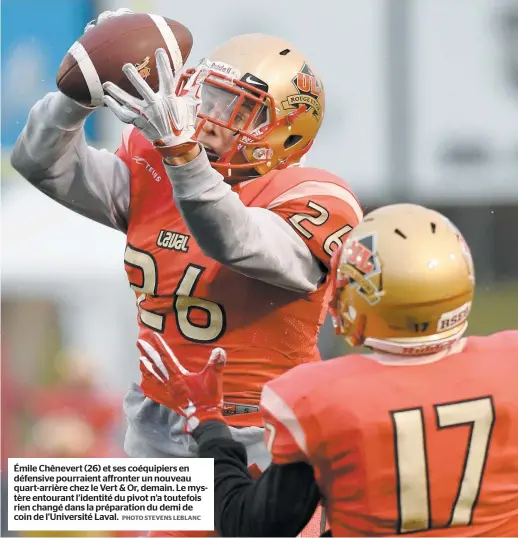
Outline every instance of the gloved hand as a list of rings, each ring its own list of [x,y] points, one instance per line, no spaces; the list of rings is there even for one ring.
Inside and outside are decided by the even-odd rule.
[[[135,66],[129,63],[123,66],[123,71],[131,83],[143,98],[138,99],[130,95],[112,82],[104,82],[103,89],[110,95],[105,95],[103,101],[121,121],[127,124],[133,124],[154,146],[161,153],[164,158],[181,156],[194,148],[198,143],[192,140],[195,133],[195,124],[198,111],[201,104],[200,94],[201,72],[180,97],[175,94],[176,85],[169,58],[165,50],[160,48],[155,52],[159,86],[159,90],[155,93],[139,74]]]
[[[100,14],[96,19],[94,19],[87,24],[84,30],[85,33],[104,21],[111,18],[127,14],[135,13],[131,9],[127,8],[121,8],[114,11],[105,11]]]
[[[223,415],[223,372],[226,360],[226,352],[220,348],[213,349],[206,365],[202,371],[195,373],[188,371],[179,361],[160,334],[153,332],[153,344],[139,338],[137,344],[141,353],[140,357],[142,377],[141,388],[146,396],[178,413],[186,419],[185,432],[190,434],[199,425],[208,421],[217,421],[224,422]]]

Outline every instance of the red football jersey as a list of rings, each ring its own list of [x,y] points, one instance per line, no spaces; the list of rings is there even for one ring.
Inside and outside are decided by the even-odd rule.
[[[161,332],[169,345],[186,368],[196,372],[204,366],[213,347],[223,346],[228,354],[224,383],[225,401],[242,404],[258,404],[263,384],[298,364],[319,360],[317,336],[327,310],[327,281],[312,293],[296,293],[240,274],[205,256],[195,241],[174,202],[172,188],[160,156],[137,130],[126,131],[118,154],[129,167],[131,174],[131,193],[125,264],[130,284],[136,293],[139,311],[140,338],[149,340],[151,330]],[[299,234],[316,258],[327,267],[332,252],[361,218],[361,208],[346,184],[334,175],[318,169],[291,168],[271,173],[233,188],[246,206],[268,208],[283,217]],[[252,419],[241,414],[229,419],[230,424],[249,424]],[[253,420],[262,426],[260,414],[256,413]]]
[[[265,386],[262,399],[268,442],[275,463],[285,463],[303,460],[312,464],[326,504],[328,518],[334,536],[386,536],[410,533],[415,536],[518,536],[518,330],[485,337],[470,337],[459,342],[453,352],[430,357],[430,362],[416,359],[375,359],[359,355],[347,356],[316,364],[301,365]]]

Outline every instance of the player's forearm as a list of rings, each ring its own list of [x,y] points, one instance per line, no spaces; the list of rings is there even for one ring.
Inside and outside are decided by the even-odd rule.
[[[313,291],[317,288],[323,277],[322,269],[302,240],[283,219],[274,213],[262,208],[245,206],[218,172],[212,169],[203,149],[201,154],[192,161],[182,166],[166,166],[167,173],[172,183],[175,201],[198,244],[205,254],[219,262],[247,276],[285,288],[304,292]]]
[[[78,104],[58,92],[48,94],[33,106],[26,125],[18,139],[11,156],[11,163],[19,173],[40,190],[54,199],[77,212],[104,224],[124,231],[129,203],[129,171],[124,163],[115,155],[89,147],[86,142],[83,127],[85,119],[93,111]]]
[[[58,91],[46,95],[32,107],[26,125],[16,143],[11,158],[13,166],[25,177],[30,181],[36,184],[44,178],[46,171],[52,168],[60,158],[81,134],[82,127],[87,117],[93,110],[82,106],[69,99]]]
[[[287,465],[271,465],[258,480],[253,480],[248,472],[246,449],[243,445],[231,439],[230,434],[225,432],[226,425],[219,423],[206,423],[198,427],[193,434],[199,446],[199,457],[214,458],[215,486],[215,520],[216,528],[220,536],[296,536],[310,520],[317,506],[320,497],[312,469],[308,464],[300,462]]]

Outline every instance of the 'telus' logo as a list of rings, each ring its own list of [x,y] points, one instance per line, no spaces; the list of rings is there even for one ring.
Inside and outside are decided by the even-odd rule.
[[[148,161],[141,157],[137,156],[136,156],[131,159],[134,161],[138,164],[145,166],[146,172],[147,170],[156,182],[160,182],[162,178],[161,177],[154,167],[151,166],[148,162]]]

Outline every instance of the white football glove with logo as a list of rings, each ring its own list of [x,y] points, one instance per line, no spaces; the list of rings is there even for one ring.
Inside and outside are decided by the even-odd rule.
[[[84,30],[85,33],[104,21],[111,18],[120,16],[122,15],[131,14],[135,13],[131,9],[127,8],[121,8],[114,11],[105,11],[100,14],[97,18],[89,22],[86,26]]]
[[[191,139],[195,133],[195,124],[198,111],[201,104],[200,93],[201,75],[189,85],[189,89],[182,96],[177,96],[175,92],[176,85],[169,58],[164,49],[160,48],[155,53],[159,85],[159,90],[155,93],[141,76],[134,65],[128,63],[123,66],[123,71],[142,98],[138,99],[130,95],[112,82],[103,83],[103,88],[108,95],[104,97],[103,101],[121,121],[127,124],[133,124],[155,147],[165,157],[175,157],[186,153],[198,144]]]

